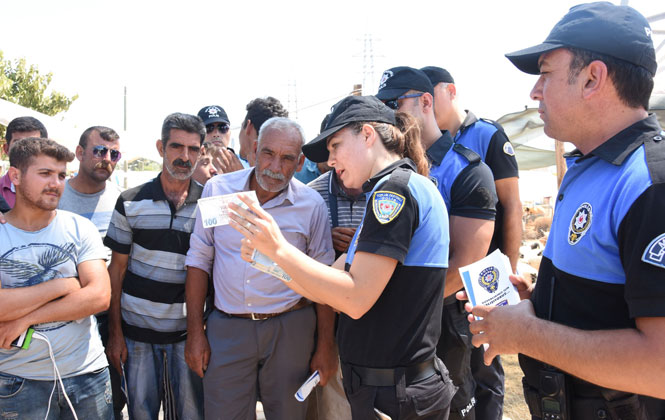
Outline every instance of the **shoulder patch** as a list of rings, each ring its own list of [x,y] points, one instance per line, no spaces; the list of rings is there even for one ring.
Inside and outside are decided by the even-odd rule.
[[[381,224],[387,224],[396,218],[402,210],[405,201],[405,197],[399,194],[389,191],[375,191],[372,198],[373,204],[373,211],[376,218]]]
[[[646,263],[651,264],[658,267],[665,268],[665,233],[658,236],[650,242],[650,243],[646,248],[642,256],[642,261]]]
[[[568,242],[570,245],[574,245],[578,243],[586,233],[590,227],[592,222],[592,206],[588,203],[585,202],[578,207],[573,216],[570,223],[568,237]]]
[[[508,141],[504,143],[503,147],[503,151],[506,155],[511,156],[515,156],[515,151],[512,145],[509,141]]]

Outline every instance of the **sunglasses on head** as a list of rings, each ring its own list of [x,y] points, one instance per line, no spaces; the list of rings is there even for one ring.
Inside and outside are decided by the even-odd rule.
[[[391,100],[385,101],[384,102],[385,105],[394,110],[398,110],[399,107],[398,100],[402,99],[419,97],[423,95],[422,91],[421,93],[416,93],[403,95]]]
[[[94,157],[99,158],[104,158],[109,151],[110,155],[110,159],[113,163],[119,161],[121,157],[121,153],[117,150],[113,149],[109,149],[107,146],[99,145],[92,148],[92,153]]]
[[[212,133],[216,128],[220,133],[224,134],[228,132],[230,128],[228,124],[222,123],[218,124],[212,124],[206,125],[206,131],[208,134]]]

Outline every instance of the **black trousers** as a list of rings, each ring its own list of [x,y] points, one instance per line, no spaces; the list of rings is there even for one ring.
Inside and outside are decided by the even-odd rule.
[[[505,389],[504,383],[505,379],[504,371],[499,356],[495,357],[491,364],[488,366],[484,364],[484,348],[482,347],[472,349],[471,360],[471,370],[476,386],[475,394],[476,404],[476,418],[486,420],[501,420],[503,416],[504,393]]]
[[[396,385],[390,386],[371,386],[362,384],[362,380],[354,371],[350,365],[341,362],[344,389],[351,408],[353,420],[370,420],[378,418],[375,409],[389,416],[393,420],[448,420],[450,403],[455,391],[455,387],[449,377],[447,371],[441,362],[437,361],[439,372],[425,379],[407,385],[404,375],[396,375]]]
[[[448,297],[444,302],[441,331],[441,335],[437,347],[437,355],[443,362],[450,372],[450,376],[454,384],[458,389],[451,403],[450,420],[473,420],[477,419],[485,420],[485,418],[476,416],[475,405],[476,401],[474,397],[476,386],[471,370],[471,352],[473,348],[471,341],[472,335],[469,330],[468,313],[464,310],[462,302],[458,301],[452,295],[452,299]]]

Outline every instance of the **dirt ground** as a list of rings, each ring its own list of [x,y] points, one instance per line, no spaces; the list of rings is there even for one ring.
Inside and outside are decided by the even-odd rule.
[[[503,355],[501,358],[505,374],[505,383],[504,416],[504,420],[530,420],[529,412],[524,400],[522,389],[521,379],[523,375],[518,362],[516,355]]]

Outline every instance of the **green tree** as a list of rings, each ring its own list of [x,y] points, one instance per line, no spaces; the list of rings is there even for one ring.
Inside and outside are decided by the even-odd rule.
[[[28,65],[24,58],[12,61],[4,58],[3,53],[0,49],[0,98],[26,107],[50,116],[69,109],[72,103],[77,99],[78,95],[69,97],[62,93],[54,91],[46,92],[52,80],[52,72],[42,76],[35,65]],[[0,138],[4,138],[5,127],[0,124]]]

